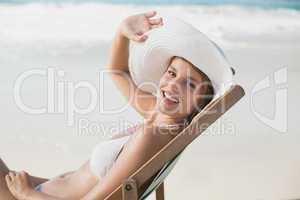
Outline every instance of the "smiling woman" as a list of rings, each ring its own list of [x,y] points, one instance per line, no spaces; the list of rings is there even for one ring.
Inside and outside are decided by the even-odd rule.
[[[123,20],[119,27],[113,40],[108,65],[108,69],[111,77],[127,100],[144,118],[144,123],[117,135],[112,138],[97,145],[89,159],[76,171],[65,173],[33,187],[34,178],[30,176],[25,172],[9,172],[6,176],[6,183],[12,195],[19,200],[79,200],[103,199],[120,185],[124,179],[128,177],[160,150],[188,125],[189,120],[212,100],[216,89],[220,92],[222,83],[231,83],[232,75],[225,58],[220,49],[194,27],[178,19],[170,20],[173,22],[164,24],[162,18],[154,18],[157,12],[152,11],[130,16]],[[172,31],[183,45],[179,45],[166,38],[161,37],[158,41],[167,41],[166,45],[175,49],[180,50],[178,55],[169,57],[168,51],[158,51],[162,54],[155,56],[151,55],[147,60],[167,59],[157,63],[153,68],[160,69],[163,73],[158,78],[156,95],[146,90],[141,89],[139,84],[133,80],[131,74],[135,71],[129,69],[129,44],[132,42],[141,44],[152,45],[153,39],[158,39],[159,34],[152,34],[155,29],[168,32]],[[131,61],[140,57],[132,53]],[[200,60],[198,53],[202,53]],[[134,64],[132,69],[137,69]],[[144,70],[145,66],[139,65]],[[7,190],[2,193],[7,195]],[[157,51],[154,47],[151,51]]]
[[[187,119],[191,119],[194,114],[199,112],[206,105],[212,100],[214,94],[213,89],[211,82],[207,76],[199,69],[189,62],[183,58],[174,56],[171,60],[170,64],[166,71],[161,78],[160,81],[159,87],[161,91],[159,98],[161,98],[161,107],[162,112],[176,116],[181,116]]]

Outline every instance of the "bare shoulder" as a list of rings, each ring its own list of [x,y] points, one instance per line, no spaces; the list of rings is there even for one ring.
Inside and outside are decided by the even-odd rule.
[[[169,129],[155,126],[149,122],[146,122],[140,126],[138,136],[139,137],[143,140],[145,140],[145,142],[151,146],[152,145],[157,146],[163,146],[173,139],[178,133],[180,131],[173,131]]]

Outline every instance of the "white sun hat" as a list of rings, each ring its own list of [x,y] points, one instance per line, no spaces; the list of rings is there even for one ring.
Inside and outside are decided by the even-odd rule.
[[[211,81],[215,92],[214,99],[223,94],[233,83],[233,72],[231,67],[220,47],[219,47],[196,28],[182,20],[174,17],[163,17],[164,25],[159,28],[153,29],[146,33],[148,35],[148,39],[144,42],[130,42],[129,70],[135,84],[143,90],[156,95],[158,87],[159,81],[169,65],[170,59],[175,56],[181,57],[187,60],[207,75]]]

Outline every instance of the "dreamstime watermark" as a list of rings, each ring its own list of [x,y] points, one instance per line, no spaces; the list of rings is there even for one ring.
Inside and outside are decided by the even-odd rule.
[[[288,103],[287,72],[287,67],[283,67],[275,71],[273,74],[269,75],[262,80],[257,83],[253,88],[251,92],[251,109],[254,114],[260,121],[279,132],[283,133],[287,132],[288,126]],[[276,90],[274,94],[275,102],[274,113],[272,117],[268,117],[259,112],[254,106],[254,98],[258,93],[263,92],[273,87],[276,87]]]

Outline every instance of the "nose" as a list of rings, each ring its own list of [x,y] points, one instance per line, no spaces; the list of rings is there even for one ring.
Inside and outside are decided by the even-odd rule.
[[[174,79],[168,82],[167,87],[168,91],[170,91],[172,93],[178,93],[178,92],[180,89],[180,81],[176,80],[178,79]]]

